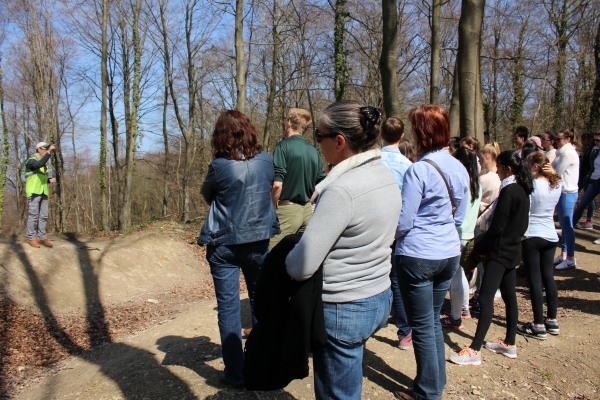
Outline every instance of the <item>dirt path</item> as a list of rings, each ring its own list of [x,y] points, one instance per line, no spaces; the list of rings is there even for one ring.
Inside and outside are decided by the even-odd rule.
[[[188,309],[162,320],[156,320],[141,332],[104,345],[58,363],[46,375],[39,378],[15,397],[25,399],[268,399],[314,399],[312,375],[301,381],[293,381],[283,392],[257,393],[227,388],[217,382],[217,372],[223,369],[214,300],[198,300],[191,303]],[[481,367],[462,367],[448,364],[448,379],[444,399],[504,399],[509,398],[532,399],[595,399],[600,397],[600,278],[596,273],[600,268],[600,246],[590,242],[600,235],[600,231],[578,231],[577,247],[578,269],[556,273],[559,292],[559,319],[562,335],[543,341],[517,336],[519,357],[513,360],[484,351]],[[393,399],[392,391],[410,387],[415,372],[413,350],[402,351],[395,348],[395,330],[389,325],[367,342],[364,361],[363,399]],[[470,341],[475,331],[477,318],[465,322],[465,331],[448,331],[446,335],[447,354],[457,350]],[[519,280],[520,320],[526,322],[533,319],[524,280]],[[496,305],[497,313],[487,339],[492,340],[504,334],[503,308],[500,300]],[[243,300],[243,317],[248,320],[248,301]],[[168,307],[169,302],[166,298],[153,306]]]

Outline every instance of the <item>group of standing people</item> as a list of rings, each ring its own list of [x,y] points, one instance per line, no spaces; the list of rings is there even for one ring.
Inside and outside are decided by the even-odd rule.
[[[480,365],[482,347],[514,359],[517,355],[514,336],[518,333],[541,339],[544,333],[559,334],[556,312],[558,297],[553,277],[554,249],[558,241],[553,220],[554,209],[558,202],[562,225],[567,225],[568,208],[571,203],[571,158],[568,134],[564,135],[554,164],[538,149],[526,155],[523,149],[500,152],[497,143],[481,146],[473,138],[465,138],[456,149],[451,148],[450,126],[446,110],[433,104],[419,107],[409,113],[414,146],[404,139],[404,125],[397,117],[382,121],[382,110],[352,101],[339,101],[328,106],[320,116],[314,136],[328,165],[332,166],[327,175],[317,151],[302,136],[312,122],[308,110],[292,109],[286,122],[285,139],[278,144],[272,157],[259,146],[255,127],[245,115],[237,111],[225,111],[217,121],[212,140],[214,156],[200,192],[211,207],[197,243],[208,245],[206,254],[215,284],[219,325],[225,370],[219,374],[220,381],[238,388],[244,385],[239,293],[239,270],[245,275],[254,323],[253,298],[264,258],[283,236],[304,231],[299,242],[288,254],[284,266],[292,280],[307,280],[323,267],[322,296],[327,345],[313,350],[315,393],[318,399],[360,399],[362,387],[362,360],[365,343],[371,335],[386,324],[393,307],[400,348],[414,347],[417,369],[412,396],[419,399],[439,399],[446,385],[446,358],[442,326],[461,329],[463,318],[470,318],[468,281],[459,259],[468,246],[481,257],[477,301],[481,313],[472,345],[448,358],[457,364]],[[521,248],[530,284],[534,322],[518,325],[515,268],[521,260]],[[492,319],[494,298],[499,288],[507,309],[507,336],[498,343],[484,343]],[[452,310],[448,318],[439,318],[447,290],[451,289]],[[565,246],[564,264],[574,256],[569,248],[571,239],[562,227]],[[548,311],[544,317],[541,284],[546,288]],[[385,147],[378,147],[380,137]]]

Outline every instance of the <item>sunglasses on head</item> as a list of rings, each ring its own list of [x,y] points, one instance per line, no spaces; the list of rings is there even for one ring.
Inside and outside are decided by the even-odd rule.
[[[331,133],[325,134],[320,132],[318,128],[316,128],[314,133],[315,135],[316,140],[319,144],[325,138],[332,138],[337,136],[339,135],[335,133]]]

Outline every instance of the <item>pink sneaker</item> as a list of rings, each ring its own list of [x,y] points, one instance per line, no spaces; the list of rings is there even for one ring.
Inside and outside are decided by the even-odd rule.
[[[412,335],[412,330],[409,334],[399,340],[398,348],[402,350],[407,350],[413,346]]]
[[[593,222],[591,221],[585,221],[585,222],[577,224],[576,228],[577,227],[579,229],[593,230]]]

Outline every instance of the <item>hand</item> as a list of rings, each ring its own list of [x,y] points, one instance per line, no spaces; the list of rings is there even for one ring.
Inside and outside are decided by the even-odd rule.
[[[548,163],[544,165],[542,169],[544,173],[552,173],[550,174],[556,173],[556,172],[550,163]]]
[[[54,151],[56,148],[57,147],[53,144],[51,144],[48,149],[48,151]]]
[[[56,178],[49,178],[49,183],[53,184],[56,183]]]

